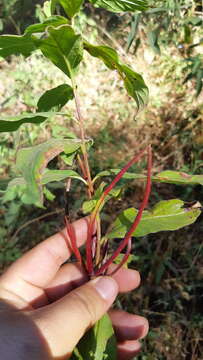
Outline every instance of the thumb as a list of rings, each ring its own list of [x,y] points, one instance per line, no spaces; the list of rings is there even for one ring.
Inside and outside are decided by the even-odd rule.
[[[89,328],[106,313],[118,294],[118,286],[115,280],[111,277],[103,276],[104,277],[99,277],[74,290],[64,297],[54,303],[42,308],[35,310],[32,314],[32,318],[40,330],[49,347],[51,354],[53,358],[61,358],[66,357],[71,354],[74,348],[80,339]]]

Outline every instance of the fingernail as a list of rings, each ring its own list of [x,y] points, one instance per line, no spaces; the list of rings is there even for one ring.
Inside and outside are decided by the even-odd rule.
[[[114,280],[110,277],[106,276],[102,276],[95,279],[91,282],[92,284],[99,294],[104,300],[113,301],[115,298],[118,292],[118,286],[115,280]]]

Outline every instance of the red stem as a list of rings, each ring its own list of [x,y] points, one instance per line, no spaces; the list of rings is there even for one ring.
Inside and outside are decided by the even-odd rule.
[[[114,275],[117,271],[118,273],[118,269],[119,271],[120,269],[127,261],[130,255],[132,247],[132,238],[130,238],[128,242],[127,249],[126,253],[124,254],[123,258],[120,263],[112,273],[108,274],[110,276]]]
[[[70,239],[72,250],[75,256],[81,265],[82,262],[82,258],[79,249],[78,250],[77,244],[75,232],[73,225],[69,223],[66,217],[65,216],[65,221],[67,233],[69,239]]]
[[[148,165],[147,178],[147,182],[145,190],[144,198],[141,205],[137,215],[132,225],[126,234],[124,239],[123,240],[120,245],[111,257],[107,260],[105,264],[104,264],[95,272],[95,276],[97,276],[101,274],[112,264],[115,259],[127,245],[129,241],[129,240],[139,224],[140,221],[144,210],[147,205],[149,197],[151,190],[151,179],[152,159],[152,155],[151,146],[149,146],[148,149]]]
[[[105,198],[112,189],[113,189],[116,184],[123,176],[126,172],[132,165],[140,160],[143,156],[147,148],[146,148],[143,150],[131,160],[130,160],[124,168],[117,174],[115,178],[112,182],[104,191],[104,196]]]
[[[111,183],[104,191],[101,197],[98,201],[97,205],[92,214],[88,228],[88,232],[86,246],[86,261],[87,271],[90,275],[94,275],[94,269],[92,255],[92,244],[93,226],[95,222],[100,206],[105,199],[108,194],[114,187],[117,183],[123,176],[132,165],[140,160],[143,156],[147,148],[143,150],[131,160],[130,160],[124,168],[117,174],[115,178]]]

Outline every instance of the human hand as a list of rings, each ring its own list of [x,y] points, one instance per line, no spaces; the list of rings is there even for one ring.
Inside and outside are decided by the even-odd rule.
[[[138,271],[121,268],[113,277],[104,276],[89,282],[83,269],[78,264],[64,264],[70,256],[71,252],[68,247],[65,238],[65,233],[58,233],[38,245],[15,262],[0,278],[0,351],[3,360],[37,360],[64,359],[70,356],[74,348],[87,329],[89,328],[108,311],[119,292],[126,292],[138,287],[140,280]],[[109,314],[113,323],[118,341],[118,360],[127,360],[135,356],[140,349],[140,344],[138,340],[145,336],[148,331],[148,323],[145,318],[118,310],[110,310]],[[86,241],[87,231],[87,222],[83,219],[75,221],[74,226],[79,247]]]

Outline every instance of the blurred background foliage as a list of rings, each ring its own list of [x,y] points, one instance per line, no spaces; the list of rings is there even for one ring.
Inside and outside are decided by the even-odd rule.
[[[86,1],[81,15],[74,20],[79,32],[81,29],[92,41],[114,46],[125,60],[136,70],[142,74],[149,88],[150,94],[149,105],[141,112],[137,113],[135,104],[122,89],[122,85],[116,74],[110,72],[94,58],[87,57],[81,68],[78,81],[81,100],[88,136],[94,139],[94,148],[89,155],[93,174],[106,168],[122,166],[136,152],[151,142],[154,153],[154,172],[170,169],[199,174],[203,171],[203,103],[202,85],[203,73],[203,12],[201,0],[151,0],[151,9],[141,14],[113,14],[101,9],[95,9]],[[194,225],[174,233],[170,232],[147,236],[134,242],[134,251],[135,257],[132,265],[140,270],[143,279],[140,289],[126,296],[122,295],[117,302],[118,306],[133,312],[138,312],[148,317],[151,329],[148,338],[144,341],[143,352],[136,358],[140,360],[201,360],[203,352],[201,331],[203,324],[202,309],[203,291],[203,248],[202,244],[203,224],[202,215]],[[15,189],[10,193],[8,198],[0,197],[0,271],[4,270],[10,263],[31,247],[63,226],[64,192],[64,183],[52,183],[49,188],[53,196],[48,191],[45,210],[23,205],[19,194],[15,193]],[[43,91],[58,85],[64,82],[64,75],[58,71],[37,52],[29,58],[11,57],[6,61],[0,58],[0,107],[2,114],[13,115],[26,111],[32,111]],[[66,136],[69,132],[79,132],[73,120],[74,105],[71,101],[66,108],[69,121],[60,118],[56,125],[54,117],[39,126],[23,125],[17,133],[0,134],[0,190],[4,190],[8,182],[14,175],[15,160],[16,152],[19,147],[37,144],[51,137]],[[19,0],[0,0],[0,32],[22,34],[26,26],[34,22],[43,20],[43,1]],[[203,202],[203,191],[201,186],[190,186],[184,187],[162,184],[153,185],[150,206],[161,199],[180,198],[187,202],[198,201]],[[125,201],[110,201],[103,219],[104,226],[108,227],[114,217],[123,209],[130,206],[138,207],[143,193],[143,184],[133,182],[125,188]],[[85,197],[84,190],[79,183],[74,181],[69,200],[73,219],[81,216],[81,204]],[[50,166],[61,168],[62,161],[58,158]],[[134,169],[144,171],[144,162]]]

